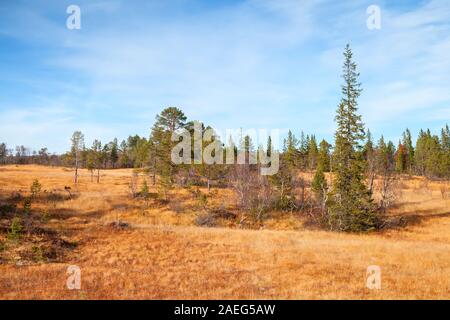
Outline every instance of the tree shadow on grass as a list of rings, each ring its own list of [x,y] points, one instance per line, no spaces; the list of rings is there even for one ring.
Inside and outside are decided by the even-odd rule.
[[[412,213],[406,214],[387,216],[387,223],[389,228],[397,228],[409,226],[414,225],[418,225],[426,221],[448,217],[450,217],[450,212],[438,213],[431,213],[436,210],[431,209],[429,210],[423,210],[419,213],[412,214]]]

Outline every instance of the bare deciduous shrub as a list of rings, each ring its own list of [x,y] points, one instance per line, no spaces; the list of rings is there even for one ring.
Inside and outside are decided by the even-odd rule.
[[[255,222],[261,222],[267,213],[273,206],[274,200],[271,187],[266,176],[259,175],[258,170],[254,170],[250,165],[235,165],[231,171],[230,169],[229,182],[230,186],[236,193],[238,201],[237,205],[241,209]]]
[[[216,217],[213,213],[209,212],[208,213],[200,214],[195,218],[195,224],[199,226],[213,227],[217,225]]]
[[[386,212],[388,208],[392,207],[395,203],[395,202],[399,197],[400,188],[398,187],[399,181],[398,176],[393,173],[387,173],[382,176],[381,183],[381,189],[380,191],[381,197],[379,205],[380,211],[384,213]]]
[[[245,164],[239,164],[234,166],[232,170],[230,170],[229,181],[230,186],[235,192],[237,196],[238,206],[244,209],[248,209],[250,207],[249,204],[251,201],[251,194],[255,192],[255,188],[257,185],[257,176],[251,169],[249,165]]]
[[[227,210],[224,203],[219,207],[213,208],[209,208],[206,202],[201,213],[197,214],[195,220],[195,224],[201,226],[213,227],[218,225],[218,220],[222,219],[227,220],[235,220],[238,216],[233,212]]]

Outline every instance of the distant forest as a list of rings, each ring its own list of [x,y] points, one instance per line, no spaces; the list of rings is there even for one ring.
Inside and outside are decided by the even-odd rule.
[[[388,169],[400,173],[425,176],[432,179],[450,178],[450,127],[446,124],[439,134],[434,134],[428,129],[419,131],[415,146],[409,128],[403,132],[402,139],[396,143],[385,140],[383,136],[377,141],[373,140],[369,129],[366,133],[366,140],[362,151],[366,161],[378,171]],[[79,166],[85,168],[105,169],[122,168],[143,168],[152,165],[152,147],[154,143],[154,135],[147,138],[134,135],[119,143],[117,139],[106,143],[95,140],[92,146],[82,146]],[[325,170],[330,171],[330,165],[333,161],[333,145],[324,139],[318,142],[315,135],[301,133],[298,139],[290,130],[280,151],[281,161],[289,161],[296,168],[303,171],[315,171],[320,158],[325,159]],[[32,151],[23,145],[8,149],[7,143],[0,143],[0,164],[33,164],[70,167],[74,165],[74,155],[72,150],[60,155],[51,153],[44,147],[37,151]],[[166,108],[157,118],[165,117],[174,108]],[[179,125],[187,128],[192,127],[192,122],[185,122],[181,121]],[[250,137],[243,137],[248,140],[248,149],[254,149]],[[181,110],[177,109],[182,120],[184,116]],[[267,146],[263,146],[266,151]]]

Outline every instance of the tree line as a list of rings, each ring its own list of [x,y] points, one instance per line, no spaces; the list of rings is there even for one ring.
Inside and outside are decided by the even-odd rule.
[[[392,141],[386,141],[382,135],[378,141],[373,140],[370,130],[366,131],[366,140],[363,150],[364,157],[372,171],[381,174],[385,170],[406,174],[424,176],[431,179],[450,179],[450,131],[449,126],[445,125],[438,134],[431,133],[430,129],[420,130],[414,146],[410,130],[406,128],[396,146]],[[117,138],[104,144],[99,140],[94,140],[93,144],[89,147],[83,144],[80,156],[80,167],[89,169],[142,168],[151,164],[151,147],[153,143],[152,138],[146,138],[136,135],[130,136],[119,144]],[[330,171],[333,160],[333,145],[323,139],[318,144],[315,135],[305,135],[302,131],[299,139],[289,130],[287,136],[284,140],[281,155],[292,166],[303,171],[315,171],[320,163],[326,172]],[[37,151],[29,149],[22,145],[11,149],[4,143],[0,143],[0,164],[33,164],[59,166],[74,166],[74,154],[72,150],[61,155],[51,153],[44,147]],[[255,147],[250,142],[250,149]]]
[[[414,146],[410,130],[406,129],[402,134],[402,138],[396,145],[391,141],[386,141],[382,135],[378,141],[373,140],[370,130],[366,131],[366,139],[363,149],[363,154],[371,172],[381,174],[386,170],[404,174],[424,176],[431,179],[450,179],[450,129],[446,124],[439,134],[432,134],[430,129],[420,130]],[[90,147],[84,144],[84,137],[80,152],[79,167],[95,170],[121,168],[144,168],[152,165],[152,149],[155,145],[156,135],[147,138],[135,135],[130,136],[119,144],[117,138],[104,144],[99,140],[95,139]],[[315,171],[321,165],[324,172],[330,172],[333,161],[333,145],[323,138],[318,144],[315,135],[305,135],[302,131],[299,139],[289,130],[287,136],[284,140],[280,153],[285,162],[302,171]],[[44,147],[37,151],[29,149],[22,145],[11,149],[4,143],[0,143],[0,164],[33,164],[59,166],[73,166],[75,159],[73,149],[61,155],[51,153]],[[158,117],[164,116],[172,108],[166,108]],[[188,124],[182,122],[182,126],[192,125],[192,121]],[[254,147],[250,140],[249,146],[251,151]],[[270,149],[271,141],[266,142]],[[247,141],[251,137],[244,137]],[[178,108],[179,113],[184,114]]]

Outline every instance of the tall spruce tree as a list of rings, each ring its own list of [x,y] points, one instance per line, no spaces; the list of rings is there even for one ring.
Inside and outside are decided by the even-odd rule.
[[[371,195],[364,183],[364,170],[365,166],[361,143],[365,137],[363,124],[361,120],[361,116],[357,114],[358,106],[357,100],[362,90],[358,78],[357,66],[353,59],[353,54],[348,44],[344,52],[343,78],[345,82],[342,86],[342,98],[338,108],[336,117],[337,127],[335,138],[334,162],[335,173],[331,195],[328,207],[328,224],[332,230],[356,232],[373,230],[379,226],[379,218],[373,207]]]
[[[266,151],[267,156],[270,157],[273,151],[272,140],[271,136],[269,135],[268,137]]]
[[[388,149],[384,139],[384,136],[382,135],[379,140],[376,150],[376,163],[377,173],[380,174],[384,174],[389,169],[388,154]]]

